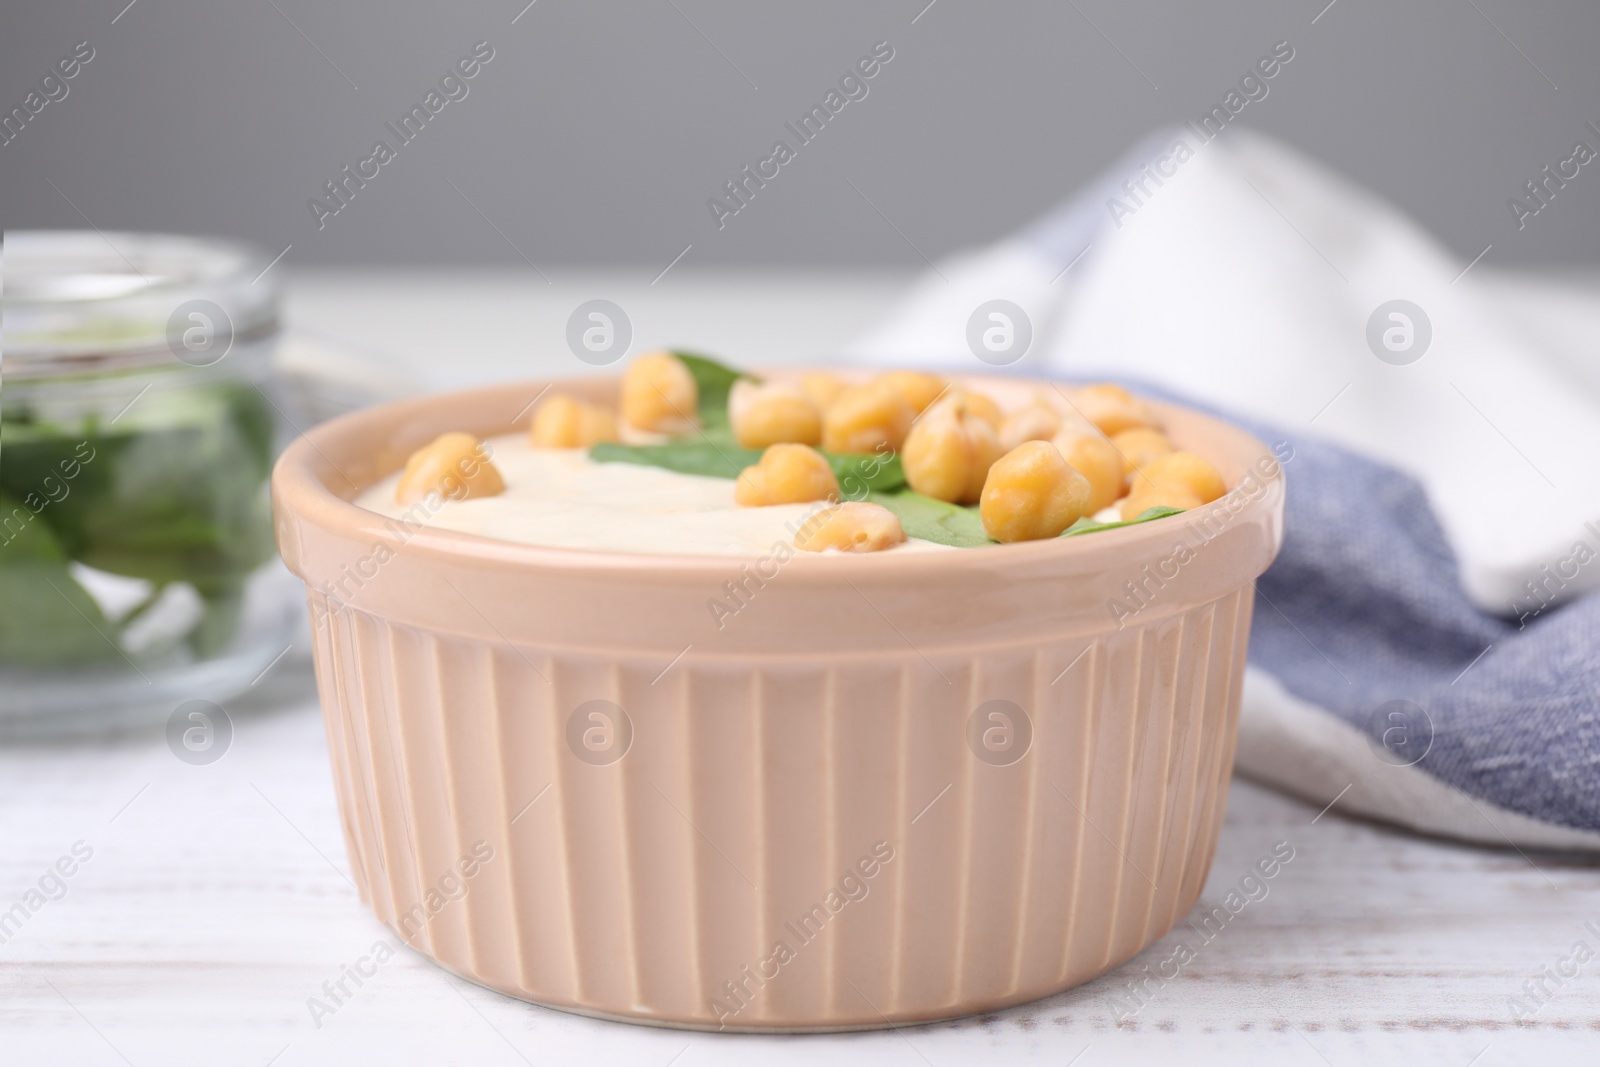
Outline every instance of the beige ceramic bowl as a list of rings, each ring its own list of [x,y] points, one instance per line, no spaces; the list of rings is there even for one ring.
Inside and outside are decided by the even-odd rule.
[[[362,897],[409,943],[454,972],[512,996],[579,1013],[672,1026],[770,1031],[869,1028],[963,1016],[1055,994],[1117,965],[1161,937],[1198,899],[1223,818],[1255,581],[1281,544],[1282,475],[1268,448],[1243,432],[1187,410],[1157,405],[1175,441],[1215,460],[1234,492],[1184,516],[1078,538],[964,550],[755,560],[543,549],[434,529],[409,529],[348,503],[438,433],[462,428],[487,437],[524,425],[540,382],[417,400],[344,416],[289,447],[272,480],[282,556],[308,584],[317,674],[347,846]],[[1035,386],[1015,379],[969,379],[1004,402],[1024,404]],[[559,382],[555,388],[592,399],[615,397],[615,379]],[[713,615],[713,598],[740,610]]]

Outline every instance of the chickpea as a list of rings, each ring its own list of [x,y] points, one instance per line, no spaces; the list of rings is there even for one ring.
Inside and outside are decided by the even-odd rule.
[[[865,385],[848,387],[824,412],[822,444],[825,450],[836,453],[872,453],[885,449],[898,450],[904,442],[915,413],[898,391],[886,383],[875,382]]]
[[[1135,427],[1110,436],[1110,442],[1120,452],[1130,475],[1155,459],[1173,452],[1174,446],[1162,431],[1148,427]]]
[[[1092,515],[1115,502],[1122,494],[1124,486],[1125,466],[1123,455],[1108,439],[1096,432],[1080,433],[1067,429],[1057,434],[1052,442],[1070,465],[1088,480],[1091,490],[1085,512]]]
[[[1141,483],[1119,505],[1120,518],[1124,521],[1131,521],[1152,507],[1169,507],[1186,510],[1201,506],[1203,501],[1186,487],[1171,482]]]
[[[833,374],[819,371],[805,373],[801,379],[800,388],[820,410],[825,410],[847,388],[846,383]]]
[[[1004,453],[990,424],[967,407],[968,393],[953,389],[949,394],[929,407],[912,426],[902,448],[902,461],[909,486],[920,493],[947,502],[969,504],[979,500],[989,468]]]
[[[762,448],[779,443],[819,444],[822,436],[822,411],[798,386],[783,382],[760,383],[741,378],[732,387],[728,403],[730,421],[739,446],[746,448]]]
[[[686,365],[669,351],[659,350],[643,354],[630,365],[622,379],[622,414],[627,423],[641,430],[667,433],[686,432],[695,428],[698,409],[698,389],[694,378]]]
[[[1134,481],[1134,491],[1140,491],[1147,482],[1154,485],[1168,485],[1185,488],[1203,503],[1210,503],[1226,493],[1226,486],[1218,470],[1205,459],[1192,453],[1177,451],[1153,460],[1137,472]]]
[[[884,373],[877,380],[895,389],[911,407],[918,415],[942,395],[948,387],[946,382],[935,375],[912,370],[898,370]]]
[[[864,502],[846,502],[826,509],[811,517],[795,535],[794,545],[803,551],[822,552],[830,549],[847,552],[879,551],[904,542],[906,538],[897,515],[880,505]]]
[[[505,490],[503,478],[489,459],[486,446],[470,433],[450,432],[441,435],[409,456],[396,490],[396,500],[403,505],[416,503],[436,492],[453,501],[496,496]]]
[[[1029,441],[1002,456],[990,469],[980,500],[980,518],[989,537],[1003,543],[1056,537],[1085,514],[1091,492],[1089,480],[1070,466],[1057,448],[1048,441]]]
[[[533,447],[554,449],[585,448],[595,443],[618,441],[617,417],[611,410],[564,395],[552,395],[537,406],[534,412],[530,429],[530,437]]]
[[[971,412],[990,424],[990,426],[998,431],[1005,419],[997,403],[990,397],[984,394],[969,390],[965,390],[967,407]]]
[[[1051,440],[1062,428],[1062,418],[1059,412],[1037,397],[1035,402],[1006,416],[999,427],[999,441],[1007,451],[1027,441],[1036,440]]]
[[[1080,388],[1072,398],[1074,404],[1084,417],[1103,433],[1109,437],[1134,427],[1158,425],[1154,414],[1144,402],[1134,397],[1125,389],[1114,384],[1104,383]]]
[[[814,449],[804,444],[778,443],[766,448],[759,463],[741,471],[735,485],[735,501],[742,506],[761,506],[798,503],[837,499],[840,495],[837,479],[826,458]]]

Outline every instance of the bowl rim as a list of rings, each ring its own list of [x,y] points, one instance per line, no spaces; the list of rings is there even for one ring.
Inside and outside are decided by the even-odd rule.
[[[300,435],[280,454],[270,478],[276,527],[291,518],[352,541],[383,543],[411,554],[469,566],[513,567],[530,571],[630,572],[679,579],[722,579],[736,566],[770,555],[654,553],[534,545],[430,526],[408,527],[399,539],[400,521],[363,508],[332,489],[323,473],[331,469],[363,493],[373,482],[358,486],[324,451],[342,452],[341,442],[394,429],[444,405],[466,404],[492,411],[506,399],[563,388],[584,393],[615,376],[593,375],[506,382],[410,398],[343,414]],[[784,572],[804,581],[849,583],[854,579],[936,575],[952,567],[1009,569],[1060,560],[1086,561],[1135,553],[1170,539],[1173,524],[1155,521],[1100,532],[1093,537],[1053,538],[945,552],[795,553],[783,564]],[[1243,428],[1190,407],[1134,393],[1160,413],[1229,439],[1242,457],[1247,451],[1272,461],[1268,472],[1246,463],[1263,487],[1255,497],[1241,496],[1237,478],[1223,497],[1180,514],[1203,521],[1241,499],[1227,525],[1238,524],[1282,494],[1284,467],[1270,447]],[[950,380],[973,383],[1005,383],[1006,388],[1063,384],[1053,378],[943,373]],[[803,366],[761,367],[761,373],[787,375],[821,369],[844,377],[882,369]],[[525,431],[529,402],[505,432]]]

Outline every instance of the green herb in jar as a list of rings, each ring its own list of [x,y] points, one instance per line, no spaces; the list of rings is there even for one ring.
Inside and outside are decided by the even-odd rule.
[[[273,452],[272,408],[251,383],[225,381],[177,388],[150,387],[121,417],[103,422],[97,413],[69,416],[41,411],[24,402],[7,404],[0,425],[0,589],[16,620],[0,628],[0,660],[32,664],[87,662],[115,654],[118,638],[172,583],[186,583],[198,594],[201,610],[183,638],[194,655],[212,655],[227,644],[233,633],[248,576],[273,554],[267,484]],[[71,564],[150,583],[145,599],[112,623],[73,574]]]

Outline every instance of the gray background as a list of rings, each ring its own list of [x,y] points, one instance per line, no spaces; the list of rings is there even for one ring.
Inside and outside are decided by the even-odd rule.
[[[14,142],[0,147],[0,220],[6,227],[69,226],[232,233],[291,250],[288,264],[388,263],[627,264],[655,271],[692,243],[684,264],[905,264],[994,238],[1046,209],[1153,127],[1204,114],[1273,43],[1287,38],[1298,54],[1240,121],[1278,136],[1394,200],[1468,259],[1493,242],[1488,264],[1600,261],[1600,163],[1590,166],[1520,233],[1505,202],[1544,166],[1568,155],[1590,119],[1600,126],[1600,5],[1577,0],[1519,5],[1509,0],[1301,1],[1027,2],[814,0],[784,5],[713,0],[539,0],[513,23],[526,0],[474,0],[447,4],[265,0],[98,0],[94,3],[6,0],[0,19],[0,110],[9,111],[75,42],[89,40],[97,56]],[[875,40],[889,40],[896,57],[800,157],[719,232],[705,203],[743,164],[756,162]],[[482,38],[497,52],[470,87],[319,232],[307,203]]]

